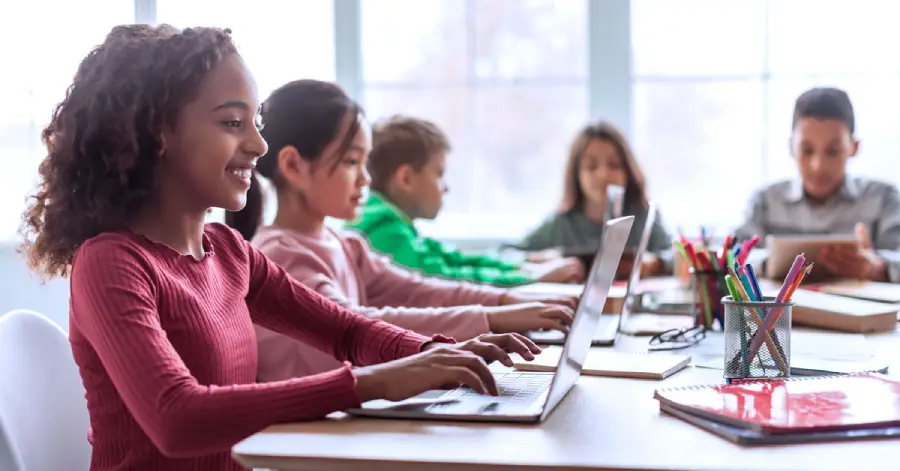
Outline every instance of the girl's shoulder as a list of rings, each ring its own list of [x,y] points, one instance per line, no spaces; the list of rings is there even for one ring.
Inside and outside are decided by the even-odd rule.
[[[572,218],[571,211],[562,212],[558,211],[554,211],[543,218],[537,227],[547,229],[553,227],[558,226],[562,224],[567,224]]]
[[[332,228],[329,229],[332,233],[340,242],[350,257],[355,258],[367,258],[372,250],[372,246],[366,234],[358,230],[350,228],[344,228],[338,229]]]
[[[238,231],[230,227],[223,223],[216,222],[214,223],[207,223],[204,228],[204,235],[215,252],[228,255],[246,257],[249,249],[249,244]]]

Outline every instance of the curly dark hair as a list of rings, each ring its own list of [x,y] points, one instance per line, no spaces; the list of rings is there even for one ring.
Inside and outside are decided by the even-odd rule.
[[[31,268],[49,278],[68,275],[77,249],[87,240],[103,232],[123,228],[145,203],[153,189],[155,168],[162,150],[160,134],[164,125],[174,126],[179,110],[195,97],[202,77],[218,63],[237,52],[228,29],[206,28],[179,29],[165,25],[124,25],[113,28],[102,44],[94,48],[81,63],[63,101],[55,107],[50,124],[41,133],[48,152],[39,168],[40,182],[29,199],[20,232],[25,240],[23,247]]]

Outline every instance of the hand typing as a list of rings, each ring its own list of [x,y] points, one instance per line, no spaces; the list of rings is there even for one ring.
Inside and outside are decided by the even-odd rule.
[[[445,389],[465,385],[482,394],[498,395],[499,391],[487,364],[496,360],[507,366],[513,366],[509,353],[516,353],[528,360],[533,360],[535,354],[540,353],[540,348],[523,336],[515,334],[485,334],[474,339],[452,345],[437,343],[429,343],[423,351],[415,355],[383,364],[354,369],[357,382],[357,394],[362,402],[377,399],[400,401],[433,389]]]
[[[571,325],[573,318],[573,310],[567,306],[535,302],[486,308],[489,327],[494,332],[526,332],[534,330],[557,330],[567,332],[567,326]]]

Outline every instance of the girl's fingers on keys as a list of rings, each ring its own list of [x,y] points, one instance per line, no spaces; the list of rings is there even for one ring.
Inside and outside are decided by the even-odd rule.
[[[463,366],[442,366],[443,373],[447,376],[447,382],[453,382],[467,386],[481,394],[491,394],[488,388],[477,374],[470,369]]]

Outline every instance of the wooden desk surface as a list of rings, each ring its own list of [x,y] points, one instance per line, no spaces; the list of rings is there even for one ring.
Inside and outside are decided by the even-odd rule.
[[[691,384],[722,383],[721,371],[691,366],[663,381],[639,380],[583,376],[545,423],[538,425],[481,424],[446,422],[360,419],[337,414],[325,421],[274,426],[234,446],[234,456],[245,466],[277,470],[332,471],[444,471],[455,470],[488,471],[552,469],[557,470],[614,470],[639,469],[662,470],[817,470],[900,469],[900,440],[894,440],[758,447],[741,447],[675,418],[660,413],[652,392],[655,388]],[[892,363],[891,375],[900,377],[900,331],[866,335],[877,351]],[[617,348],[635,350],[635,341],[645,345],[646,339],[627,338]]]

